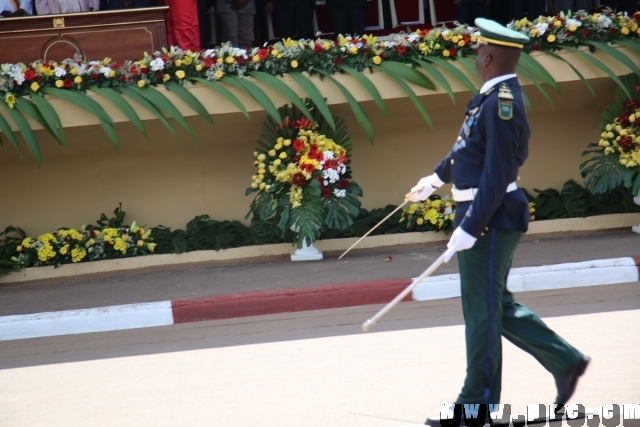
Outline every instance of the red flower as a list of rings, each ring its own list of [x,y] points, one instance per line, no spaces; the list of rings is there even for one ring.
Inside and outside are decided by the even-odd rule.
[[[214,62],[211,58],[208,57],[203,60],[203,64],[204,68],[208,69],[212,66]]]
[[[450,48],[449,51],[451,57],[452,57],[456,56],[457,52],[458,51],[454,48]]]
[[[635,86],[635,91],[638,92],[640,91],[640,85],[636,85],[638,86]]]
[[[304,175],[301,173],[295,173],[293,177],[293,183],[298,186],[302,186],[306,183],[306,179]]]
[[[624,151],[627,152],[632,150],[633,148],[633,139],[630,135],[626,135],[620,137],[617,142],[618,146]]]
[[[326,187],[322,189],[322,197],[325,198],[329,198],[331,195],[331,190],[328,188]]]
[[[236,60],[239,65],[243,65],[245,61],[243,57],[237,57]]]
[[[71,88],[73,84],[72,80],[68,78],[65,78],[63,82],[64,88]]]
[[[292,143],[292,147],[297,151],[301,151],[305,146],[303,141],[299,139],[295,139]]]
[[[93,79],[91,80],[97,81],[99,78],[99,74],[95,73],[93,73],[91,78]]]
[[[633,16],[634,20],[638,21],[639,19],[640,21],[640,12],[635,12]]]
[[[30,68],[31,69],[26,70],[24,74],[25,80],[30,81],[34,79],[35,77],[35,72],[34,70]]]
[[[581,32],[581,34],[583,37],[587,37],[589,35],[589,31],[587,29],[583,29]]]
[[[140,69],[141,73],[145,75],[148,74],[148,68],[146,67],[141,67]]]
[[[342,63],[342,58],[338,57],[335,58],[335,63],[339,65]]]
[[[609,32],[611,35],[615,35],[617,34],[617,30],[615,28],[611,28],[609,31]]]
[[[301,157],[300,155],[296,155],[292,158],[292,162],[297,164],[300,161]]]
[[[406,47],[402,45],[401,45],[397,47],[397,52],[400,54],[404,54],[406,51]]]
[[[156,77],[157,77],[158,80],[162,80],[164,76],[162,73],[158,73]]]
[[[317,42],[314,46],[314,52],[316,53],[320,53],[324,50],[323,49]]]
[[[540,48],[539,44],[535,43],[534,43],[532,47],[532,48],[534,51],[538,51]]]

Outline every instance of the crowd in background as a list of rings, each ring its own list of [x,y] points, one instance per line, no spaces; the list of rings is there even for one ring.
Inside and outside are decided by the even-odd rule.
[[[245,48],[261,45],[270,41],[270,36],[281,38],[311,38],[315,37],[314,22],[315,0],[0,0],[0,17],[10,17],[138,8],[166,5],[170,6],[167,18],[167,34],[168,44],[194,50],[207,48],[229,41],[232,45]],[[583,9],[589,11],[597,7],[608,6],[615,10],[633,12],[637,10],[637,0],[435,0],[452,2],[456,12],[456,20],[462,23],[472,23],[476,17],[488,17],[504,24],[524,16],[533,17],[562,11]],[[366,13],[368,5],[368,0],[325,0],[324,3],[329,14],[334,34],[364,34]],[[390,0],[384,0],[382,3],[385,27],[390,29]],[[425,23],[431,23],[429,1],[425,0]]]

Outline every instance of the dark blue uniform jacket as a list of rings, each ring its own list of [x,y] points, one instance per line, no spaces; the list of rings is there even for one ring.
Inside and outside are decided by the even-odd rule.
[[[517,180],[519,168],[527,159],[530,134],[521,88],[515,77],[497,84],[486,92],[473,97],[467,106],[465,119],[453,148],[441,162],[436,166],[435,171],[442,181],[446,183],[452,182],[457,189],[479,188],[473,201],[458,203],[454,224],[476,238],[487,228],[503,229],[517,231],[526,231],[530,217],[528,209],[528,202],[521,188],[506,194],[507,185]],[[502,83],[507,84],[513,96],[512,105],[512,117],[508,119],[502,118],[499,112],[499,90]]]

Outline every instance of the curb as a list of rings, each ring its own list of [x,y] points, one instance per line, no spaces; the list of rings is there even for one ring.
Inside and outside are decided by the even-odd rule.
[[[389,280],[349,283],[283,290],[253,292],[202,298],[113,306],[96,308],[0,317],[0,341],[52,336],[163,326],[200,321],[254,316],[261,315],[387,303],[413,282],[409,277]],[[508,286],[511,291],[519,292],[625,283],[640,281],[640,257],[625,257],[536,267],[513,268],[509,277]],[[407,296],[403,301],[421,301],[448,298],[460,296],[459,274],[432,276],[415,286],[411,297]]]

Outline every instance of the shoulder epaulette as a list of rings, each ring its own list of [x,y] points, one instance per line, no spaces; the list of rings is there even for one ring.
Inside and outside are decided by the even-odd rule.
[[[514,97],[507,83],[501,83],[499,90],[498,96],[499,100],[498,105],[498,109],[499,117],[504,120],[510,120],[513,116],[513,101]]]

